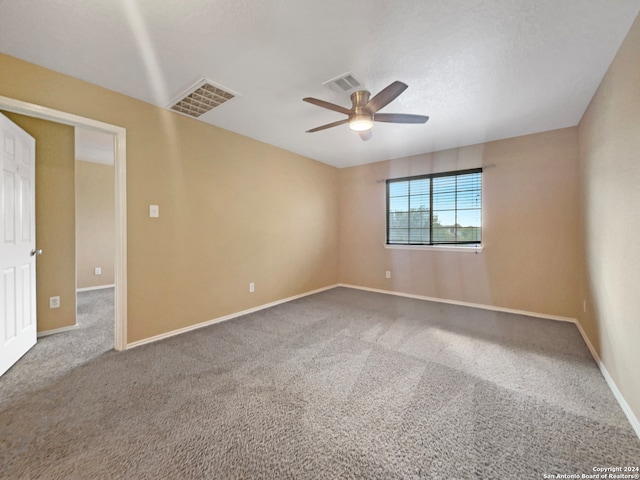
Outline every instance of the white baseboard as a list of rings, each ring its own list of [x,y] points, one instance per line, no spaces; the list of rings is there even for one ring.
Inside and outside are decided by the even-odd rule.
[[[106,285],[102,285],[90,287],[77,288],[75,292],[81,292],[97,290],[105,289],[110,288],[114,288],[116,284],[108,284]]]
[[[573,323],[577,324],[576,319],[571,318],[505,308],[438,298],[377,289],[347,284],[335,284],[332,285],[262,305],[221,317],[210,320],[186,327],[143,339],[127,344],[126,349],[133,348],[158,341],[211,325],[252,313],[300,298],[338,287],[342,287],[368,291],[422,300],[438,302],[496,311],[511,313],[546,319]]]
[[[582,337],[593,357],[614,396],[622,409],[639,439],[640,439],[640,422],[625,399],[599,356],[579,322],[576,322],[577,327]]]
[[[186,327],[136,341],[126,345],[126,350],[147,344],[152,343],[178,335],[239,317],[262,310],[284,303],[331,289],[335,288],[339,285],[336,284],[282,299],[228,315],[210,320]]]
[[[68,331],[76,329],[80,325],[76,324],[69,326],[38,332],[37,335],[38,338],[43,337]]]
[[[409,298],[429,301],[456,305],[494,311],[528,316],[532,317],[552,320],[573,323],[578,323],[575,318],[560,316],[539,313],[500,307],[482,304],[439,298],[386,290],[371,288],[348,284],[339,284],[338,286],[343,287],[379,293]]]

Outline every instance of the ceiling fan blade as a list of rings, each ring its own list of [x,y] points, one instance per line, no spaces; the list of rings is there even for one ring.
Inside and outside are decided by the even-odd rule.
[[[349,115],[353,113],[350,109],[328,102],[318,99],[310,97],[305,97],[307,98],[303,98],[303,101],[325,108],[331,110]]]
[[[343,120],[337,121],[332,123],[317,127],[306,131],[307,133],[311,133],[330,128],[340,125],[348,123],[349,119],[345,119]]]
[[[402,92],[409,87],[401,81],[395,81],[385,88],[376,95],[365,105],[364,109],[369,112],[374,113],[381,109],[397,98]]]
[[[429,118],[428,116],[417,115],[409,114],[401,114],[383,113],[375,114],[373,119],[377,122],[395,123],[416,124],[422,124],[426,123]]]
[[[362,140],[365,141],[369,140],[372,136],[372,131],[370,128],[369,130],[358,132],[359,135]]]

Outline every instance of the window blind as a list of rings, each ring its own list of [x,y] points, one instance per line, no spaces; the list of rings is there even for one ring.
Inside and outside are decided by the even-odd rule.
[[[410,245],[465,245],[480,244],[482,239],[482,168],[387,180],[387,244]]]

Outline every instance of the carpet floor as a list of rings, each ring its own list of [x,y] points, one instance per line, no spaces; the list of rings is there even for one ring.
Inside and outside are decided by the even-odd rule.
[[[0,377],[0,408],[4,407],[17,397],[39,390],[43,384],[49,383],[59,377],[69,373],[75,368],[84,364],[106,352],[113,349],[114,343],[114,288],[106,288],[98,290],[78,292],[77,296],[76,319],[77,327],[68,331],[39,338],[35,346],[22,357],[4,376]]]
[[[402,479],[542,479],[546,475],[592,474],[594,467],[640,465],[640,444],[573,324],[396,297],[338,287],[246,316],[124,352],[107,351],[88,361],[64,369],[51,377],[37,375],[28,385],[16,386],[25,359],[0,378],[0,478],[51,479],[111,478],[134,479]]]

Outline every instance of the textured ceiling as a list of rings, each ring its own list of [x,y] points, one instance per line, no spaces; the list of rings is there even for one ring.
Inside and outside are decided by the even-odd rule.
[[[639,10],[640,0],[259,0],[48,0],[0,0],[0,51],[163,107],[203,77],[240,95],[199,118],[203,121],[339,167],[348,166],[564,127],[577,124]],[[345,117],[302,101],[302,97],[311,96],[350,107],[348,94],[340,94],[321,83],[349,71],[374,94],[396,79],[409,84],[408,90],[382,112],[430,115],[427,125],[374,124],[372,140],[364,142],[345,125],[311,134],[304,131]]]

